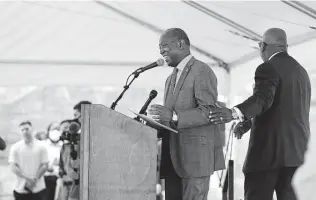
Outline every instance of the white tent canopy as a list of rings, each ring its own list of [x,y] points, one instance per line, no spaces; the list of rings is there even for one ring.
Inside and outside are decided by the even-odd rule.
[[[116,88],[121,91],[127,77],[135,69],[150,63],[160,58],[158,44],[160,34],[165,30],[172,27],[179,27],[186,31],[191,41],[192,47],[192,54],[197,58],[209,64],[216,73],[218,80],[218,88],[222,100],[230,104],[238,103],[251,94],[254,71],[261,62],[258,52],[258,42],[266,29],[274,27],[282,28],[288,33],[289,53],[299,61],[308,71],[312,80],[314,89],[316,85],[315,53],[316,49],[316,2],[268,1],[260,2],[214,1],[210,2],[170,1],[161,2],[147,1],[130,2],[70,1],[66,2],[50,1],[35,2],[24,1],[22,2],[0,2],[0,93],[2,104],[9,104],[21,99],[31,92],[40,88],[54,86],[84,86]],[[143,74],[133,83],[132,88],[158,89],[162,93],[166,76],[171,72],[168,66],[154,69]],[[306,164],[299,173],[307,177],[313,174],[314,164],[311,159],[315,154],[315,148],[311,145]],[[237,172],[240,168],[248,141],[244,140],[236,144],[242,147],[236,153],[235,157],[238,161]],[[311,199],[312,191],[299,186],[303,178],[297,182],[300,197],[304,199]],[[236,194],[238,198],[242,196],[242,187],[238,186]],[[314,110],[311,116],[311,124],[316,120]],[[316,178],[312,178],[309,185],[316,185]],[[238,183],[242,181],[239,171],[236,178]],[[313,95],[313,106],[316,106],[316,97]],[[316,129],[312,125],[312,132]]]

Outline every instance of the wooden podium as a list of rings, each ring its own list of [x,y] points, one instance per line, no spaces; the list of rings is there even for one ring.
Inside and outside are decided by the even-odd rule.
[[[83,120],[80,147],[80,200],[156,200],[157,140],[157,131],[139,122],[102,105],[84,105],[82,109]]]

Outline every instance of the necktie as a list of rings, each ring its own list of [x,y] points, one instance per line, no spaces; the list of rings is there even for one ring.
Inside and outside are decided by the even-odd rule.
[[[170,90],[168,91],[171,91],[173,93],[174,90],[176,85],[177,75],[179,70],[176,68],[174,68],[171,79]]]
[[[171,103],[173,98],[173,94],[175,87],[177,77],[178,69],[176,68],[175,67],[171,76],[170,83],[168,90],[168,92],[166,100],[166,106],[168,107],[172,106],[170,105]]]

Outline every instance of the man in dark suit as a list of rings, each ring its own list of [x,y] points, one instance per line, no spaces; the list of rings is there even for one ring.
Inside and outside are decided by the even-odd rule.
[[[4,140],[0,137],[0,150],[2,151],[6,149],[6,144]]]
[[[170,132],[160,132],[162,139],[161,178],[165,178],[166,200],[207,200],[209,188],[210,175],[215,171],[223,169],[225,166],[222,145],[220,141],[220,133],[217,125],[209,123],[208,117],[210,110],[210,106],[215,106],[217,99],[217,80],[215,75],[211,68],[206,64],[194,58],[190,52],[190,40],[183,30],[176,28],[172,28],[163,33],[160,39],[160,52],[166,61],[168,65],[174,68],[173,72],[167,79],[165,87],[164,105],[152,105],[149,110],[149,114],[156,120],[173,128],[178,130],[178,134]]]
[[[234,118],[239,118],[243,122],[237,126],[237,132],[239,137],[251,127],[251,132],[247,156],[244,164],[243,171],[245,175],[245,200],[272,200],[274,191],[276,192],[278,200],[296,200],[297,198],[294,190],[292,186],[292,178],[297,168],[303,164],[308,142],[310,135],[309,114],[310,110],[311,88],[309,77],[305,69],[292,57],[287,52],[287,40],[286,33],[282,30],[277,28],[273,28],[266,31],[261,42],[259,43],[261,56],[264,62],[257,69],[255,73],[255,85],[253,95],[243,102],[232,109],[223,108],[211,109],[210,118],[212,123],[224,123],[230,121]],[[248,126],[252,119],[252,126]]]

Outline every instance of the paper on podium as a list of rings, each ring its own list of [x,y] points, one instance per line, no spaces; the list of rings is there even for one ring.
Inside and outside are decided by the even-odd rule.
[[[155,126],[156,127],[162,128],[166,129],[175,133],[178,133],[178,131],[171,128],[162,124],[157,122],[153,119],[152,118],[145,115],[136,113],[131,110],[130,110],[132,113],[138,116],[145,121],[150,124]]]

